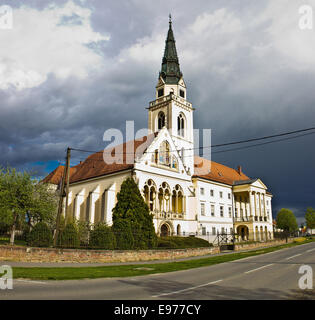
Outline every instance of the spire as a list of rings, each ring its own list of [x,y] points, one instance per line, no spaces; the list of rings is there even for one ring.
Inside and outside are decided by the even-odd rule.
[[[168,84],[177,84],[182,76],[182,74],[180,70],[179,62],[176,49],[175,40],[172,28],[172,22],[171,13],[169,16],[169,28],[166,41],[164,55],[162,61],[162,66],[160,74],[167,85]]]

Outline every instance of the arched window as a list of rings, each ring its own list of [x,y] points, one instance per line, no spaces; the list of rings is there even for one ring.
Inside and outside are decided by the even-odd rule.
[[[169,166],[171,165],[170,160],[170,146],[168,142],[167,141],[163,141],[160,147],[159,158],[160,165],[161,164]]]
[[[177,121],[178,135],[184,137],[185,123],[185,119],[182,113],[178,116]]]
[[[158,130],[162,129],[165,125],[165,114],[162,112],[161,111],[158,115]]]
[[[156,186],[152,179],[150,179],[145,183],[143,191],[145,200],[150,210],[150,211],[154,211],[156,209],[155,206],[156,188]]]
[[[180,185],[176,185],[172,193],[172,212],[177,213],[184,213],[184,197],[182,187],[181,189]]]

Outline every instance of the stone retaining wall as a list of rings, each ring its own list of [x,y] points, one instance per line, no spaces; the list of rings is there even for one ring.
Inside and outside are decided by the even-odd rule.
[[[121,262],[128,262],[162,260],[170,260],[188,257],[200,256],[219,253],[219,248],[217,247],[178,249],[148,250],[85,250],[67,249],[45,248],[36,248],[17,246],[0,246],[0,261],[42,262],[57,262],[80,263],[98,263]],[[252,249],[270,246],[274,246],[285,243],[285,240],[278,240],[265,243],[258,243],[238,245],[234,246],[236,251],[243,250]],[[292,239],[287,241],[293,242]]]
[[[218,253],[218,248],[216,247],[180,249],[146,250],[84,250],[66,249],[44,248],[33,248],[10,246],[0,246],[0,261],[12,261],[35,262],[59,262],[82,263],[132,262],[139,261],[161,260],[176,259],[188,257],[199,256]]]
[[[266,242],[262,242],[247,244],[241,244],[235,245],[235,251],[244,250],[246,250],[264,247],[268,247],[280,245],[286,243],[286,240],[272,240],[274,241]],[[288,243],[294,241],[294,239],[290,238],[288,239]]]

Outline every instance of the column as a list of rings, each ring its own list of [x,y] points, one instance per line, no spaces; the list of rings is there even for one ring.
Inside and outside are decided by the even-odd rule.
[[[75,219],[79,221],[80,219],[80,213],[81,205],[83,204],[84,200],[85,193],[85,189],[83,189],[76,195],[75,202]]]
[[[178,192],[176,192],[175,208],[177,210],[175,210],[177,214],[178,212]]]
[[[112,209],[114,208],[116,201],[116,183],[113,183],[107,190],[106,188],[105,197],[105,211],[106,215],[105,220],[106,224],[111,225],[112,225]]]
[[[252,194],[250,190],[249,192],[249,210],[250,208],[249,213],[250,217],[252,217]]]
[[[254,209],[255,213],[255,216],[257,216],[257,203],[256,196],[256,192],[255,191],[253,192],[254,198],[254,205],[255,211]]]
[[[260,192],[258,193],[259,197],[259,216],[262,217],[261,204],[261,193]]]
[[[265,195],[263,192],[263,198],[264,212],[264,216],[267,217],[266,208],[266,204]]]
[[[97,186],[92,192],[90,196],[90,221],[92,225],[95,223],[95,204],[98,199],[99,199],[100,191],[100,186]]]

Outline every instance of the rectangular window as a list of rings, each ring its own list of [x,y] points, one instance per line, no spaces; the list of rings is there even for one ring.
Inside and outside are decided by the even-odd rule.
[[[224,207],[222,206],[220,206],[220,216],[223,217],[224,215]]]
[[[232,208],[230,206],[228,210],[229,210],[229,218],[233,217],[232,216]]]
[[[201,215],[204,216],[205,214],[205,204],[203,203],[201,203]]]
[[[220,191],[220,198],[223,198],[223,193],[224,192]]]
[[[216,228],[214,227],[212,227],[212,235],[216,235]]]
[[[235,208],[235,217],[239,216],[238,215],[238,210],[236,206]]]
[[[164,96],[164,89],[159,89],[158,92],[158,97]]]
[[[228,193],[228,199],[231,199],[231,193]]]
[[[206,227],[202,227],[202,235],[206,235]]]
[[[225,230],[223,226],[221,229],[221,234],[225,234]]]
[[[210,196],[213,197],[214,195],[214,190],[210,190]]]
[[[213,205],[211,205],[211,216],[214,216],[215,214],[215,206]]]
[[[200,194],[203,195],[204,195],[204,188],[200,188]]]
[[[183,98],[185,98],[185,91],[180,89],[180,96]]]

